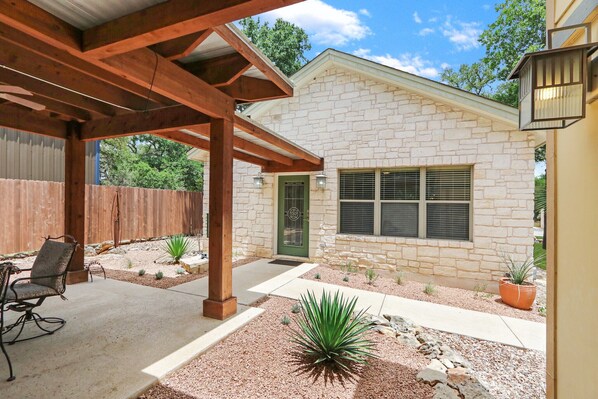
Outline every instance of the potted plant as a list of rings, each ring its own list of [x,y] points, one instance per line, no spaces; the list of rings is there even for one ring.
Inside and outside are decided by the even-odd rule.
[[[517,262],[510,256],[503,256],[508,272],[499,282],[499,290],[502,301],[511,306],[519,309],[528,310],[532,308],[536,295],[536,285],[532,282],[527,281],[534,267],[534,261],[533,257],[529,257],[523,262]]]

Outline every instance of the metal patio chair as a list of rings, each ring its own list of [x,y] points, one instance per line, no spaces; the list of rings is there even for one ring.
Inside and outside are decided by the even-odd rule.
[[[37,307],[41,306],[47,297],[56,296],[66,299],[62,294],[66,291],[66,279],[68,267],[78,246],[77,241],[71,236],[47,237],[34,262],[30,269],[21,269],[11,264],[4,264],[0,273],[0,281],[2,285],[0,291],[0,331],[2,351],[7,359],[10,373],[9,382],[15,379],[9,357],[3,344],[11,345],[17,342],[24,341],[55,333],[65,325],[66,321],[57,317],[43,317],[34,311]],[[4,312],[11,310],[23,314],[12,324],[4,327]],[[24,338],[20,338],[22,332],[27,324],[34,324],[41,332],[36,335]],[[24,271],[30,271],[30,277],[15,278],[12,282],[10,277]],[[18,332],[12,339],[5,341],[4,337],[12,331]],[[67,238],[70,242],[55,241],[61,238]]]

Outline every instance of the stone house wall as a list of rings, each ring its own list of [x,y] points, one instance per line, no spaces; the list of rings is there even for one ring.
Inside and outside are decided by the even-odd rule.
[[[314,261],[336,265],[351,260],[362,266],[391,270],[400,270],[429,276],[487,281],[497,281],[504,273],[500,253],[510,253],[521,259],[531,256],[533,249],[534,166],[534,140],[532,134],[511,129],[505,125],[463,110],[364,77],[337,67],[326,70],[303,87],[296,87],[295,97],[279,101],[262,115],[254,115],[253,118],[296,143],[325,158],[325,173],[328,177],[325,191],[315,189],[315,173],[311,173],[310,194],[310,258]],[[473,229],[472,240],[467,242],[445,240],[338,234],[338,169],[443,166],[447,165],[473,165]],[[234,246],[248,255],[271,256],[275,253],[276,229],[276,176],[264,173],[265,183],[262,190],[253,188],[253,177],[260,171],[257,167],[235,160],[234,171]],[[205,210],[209,201],[208,179],[206,175]]]

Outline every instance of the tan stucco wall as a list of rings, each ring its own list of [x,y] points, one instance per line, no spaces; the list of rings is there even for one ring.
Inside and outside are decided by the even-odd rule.
[[[326,191],[315,189],[315,173],[311,173],[310,212],[310,258],[315,261],[337,265],[350,260],[361,266],[416,273],[451,285],[465,280],[496,281],[505,273],[500,254],[506,252],[523,259],[531,255],[533,240],[532,230],[534,150],[533,134],[519,131],[451,105],[438,102],[339,68],[329,68],[304,86],[296,89],[295,97],[280,101],[264,114],[252,117],[278,133],[325,158],[325,172],[328,177]],[[441,166],[448,165],[473,165],[473,236],[471,241],[458,241],[338,234],[338,173],[339,169]],[[234,172],[234,246],[250,254],[273,255],[276,247],[276,176],[265,174],[265,186],[261,191],[252,187],[252,177],[258,173],[258,167],[236,161]]]
[[[561,399],[576,398],[598,398],[598,274],[598,102],[586,105],[587,118],[566,129],[556,131],[548,135],[547,156],[548,160],[549,232],[548,269],[549,275],[548,308],[548,397]],[[548,0],[547,5],[547,27],[568,25],[567,20],[579,7],[586,7],[590,3],[597,4],[592,0],[580,1]],[[594,16],[597,11],[595,7],[584,21],[593,23],[593,40],[598,41],[598,23]]]

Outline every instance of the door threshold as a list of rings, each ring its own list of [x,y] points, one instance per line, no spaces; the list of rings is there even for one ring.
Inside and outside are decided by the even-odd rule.
[[[310,258],[306,257],[288,255],[277,254],[272,256],[273,259],[287,260],[296,261],[300,261],[306,263],[311,263]]]

